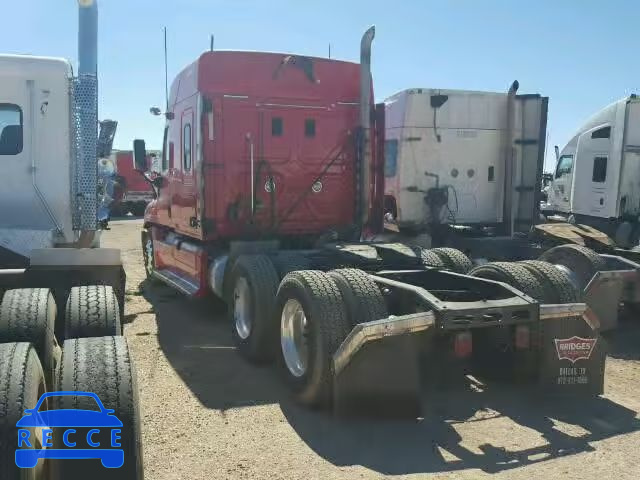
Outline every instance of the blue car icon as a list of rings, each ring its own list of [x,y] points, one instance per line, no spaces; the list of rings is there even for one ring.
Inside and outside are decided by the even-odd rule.
[[[105,408],[97,395],[90,392],[60,391],[44,393],[34,408],[25,410],[25,415],[15,424],[18,428],[18,448],[15,453],[16,465],[21,468],[29,468],[36,467],[39,458],[66,459],[100,459],[103,466],[107,468],[120,468],[124,462],[124,453],[118,442],[122,422],[114,415],[114,410]],[[19,448],[24,445],[31,447],[28,437],[30,432],[22,429],[33,428],[42,429],[60,428],[64,430],[64,445],[70,448]],[[46,398],[60,396],[87,397],[93,398],[100,410],[68,409],[38,411]],[[94,448],[73,448],[77,443],[71,441],[71,436],[77,433],[73,427],[84,428],[90,428],[86,436],[87,443]],[[110,448],[99,448],[100,444],[94,441],[94,436],[100,433],[101,429],[111,429],[111,439]],[[42,445],[48,445],[43,437]]]

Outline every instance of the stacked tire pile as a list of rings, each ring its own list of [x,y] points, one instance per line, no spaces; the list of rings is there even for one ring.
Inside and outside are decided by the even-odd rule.
[[[121,445],[124,452],[124,465],[116,471],[118,478],[139,479],[143,477],[136,378],[126,340],[122,335],[122,327],[117,298],[111,286],[95,285],[74,287],[70,291],[63,311],[58,310],[51,290],[46,288],[30,288],[7,290],[2,297],[0,305],[0,479],[25,478],[34,479],[109,478],[114,472],[103,467],[98,460],[39,461],[34,469],[18,469],[14,459],[18,436],[16,423],[24,414],[25,409],[32,409],[44,392],[62,392],[79,391],[96,393],[106,409],[113,409],[113,414],[122,422]],[[76,409],[97,410],[96,402],[88,397],[61,395],[47,397],[38,410],[61,409]],[[42,440],[36,428],[31,428],[32,448],[42,448]],[[53,430],[53,448],[64,448],[63,441]]]

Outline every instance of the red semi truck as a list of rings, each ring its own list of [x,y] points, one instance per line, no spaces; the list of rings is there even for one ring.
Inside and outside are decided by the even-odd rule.
[[[118,151],[113,151],[110,159],[113,164],[116,175],[113,202],[110,207],[112,217],[123,215],[131,213],[135,216],[143,216],[147,205],[154,197],[154,192],[152,187],[144,178],[141,174],[134,169],[133,160],[133,152],[129,150],[122,150]],[[149,151],[147,157],[147,169],[151,171],[157,171],[157,160],[161,152]]]
[[[431,384],[448,377],[452,368],[471,368],[474,373],[490,375],[499,370],[537,382],[547,390],[588,394],[602,393],[605,352],[592,319],[566,274],[547,265],[512,266],[512,282],[504,281],[490,268],[470,277],[471,262],[461,251],[445,248],[427,250],[398,243],[378,243],[362,240],[382,229],[384,108],[373,104],[370,57],[373,27],[362,38],[360,63],[273,53],[212,51],[203,54],[176,77],[170,91],[159,177],[144,173],[158,195],[147,207],[141,241],[148,278],[161,281],[190,296],[202,296],[212,292],[227,301],[232,334],[240,353],[253,362],[278,361],[297,400],[311,406],[332,406],[340,412],[361,411],[365,404],[409,416],[419,410],[419,370],[425,367]],[[591,349],[579,359],[562,357],[557,345],[574,345],[577,337]],[[136,140],[133,147],[136,170],[147,170],[144,140]],[[580,371],[580,378],[565,379],[567,371]]]

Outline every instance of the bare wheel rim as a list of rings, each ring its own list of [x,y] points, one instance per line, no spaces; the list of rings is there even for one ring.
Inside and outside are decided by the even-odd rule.
[[[151,238],[147,238],[145,243],[146,261],[145,268],[150,275],[153,271],[153,247],[152,240]]]
[[[282,312],[281,321],[281,344],[284,360],[287,367],[293,376],[300,377],[305,374],[307,370],[309,357],[308,338],[308,323],[306,315],[302,306],[298,300],[294,299],[289,299],[285,304]]]
[[[242,340],[246,340],[250,335],[252,326],[251,311],[251,292],[248,281],[244,277],[240,277],[237,282],[234,291],[234,321],[237,334]]]

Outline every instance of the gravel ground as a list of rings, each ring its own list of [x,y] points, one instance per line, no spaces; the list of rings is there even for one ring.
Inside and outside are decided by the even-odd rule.
[[[457,393],[432,399],[427,417],[416,421],[336,420],[325,413],[312,412],[292,404],[275,370],[250,366],[236,354],[222,306],[214,300],[191,301],[165,287],[145,283],[139,236],[141,220],[115,220],[103,237],[103,246],[121,248],[127,276],[126,333],[135,359],[141,393],[146,478],[155,480],[233,478],[279,479],[352,479],[397,477],[432,478],[482,478],[489,475],[512,479],[551,478],[640,479],[640,461],[637,456],[640,436],[640,325],[628,323],[609,338],[611,354],[606,365],[606,395],[602,398],[586,401],[541,400],[514,389],[479,393]]]

